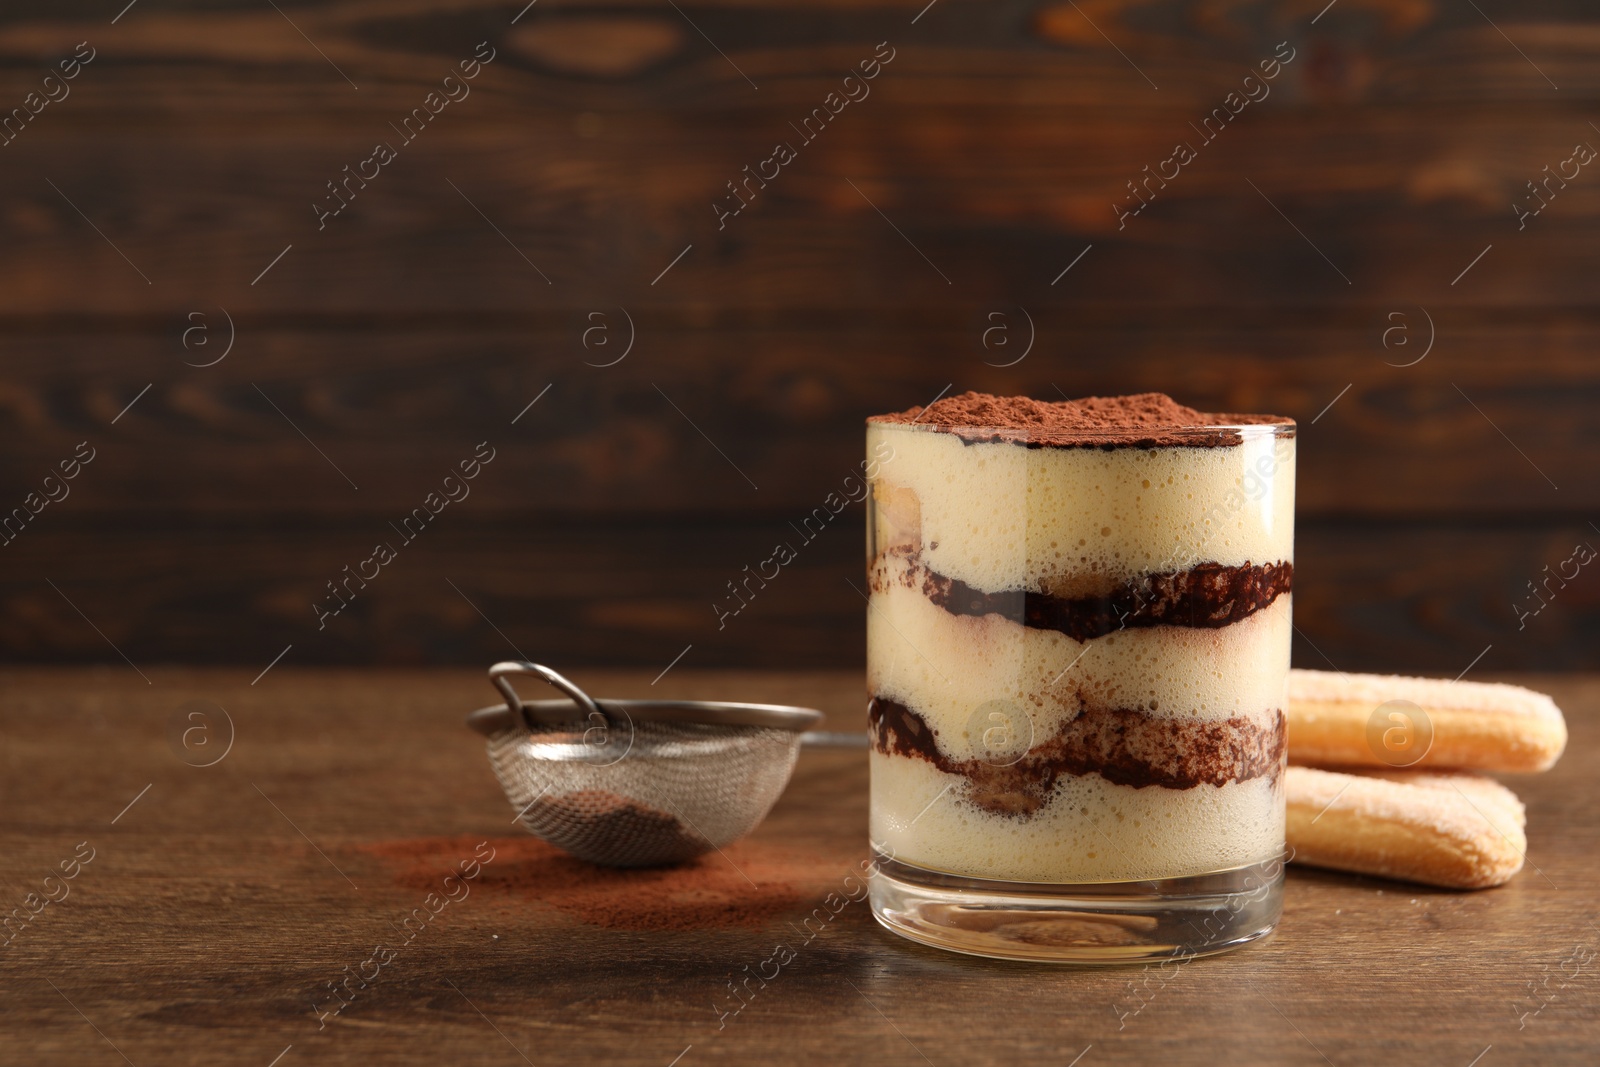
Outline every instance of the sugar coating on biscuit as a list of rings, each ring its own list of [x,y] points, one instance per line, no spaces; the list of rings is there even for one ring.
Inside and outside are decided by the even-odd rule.
[[[1289,766],[1284,779],[1288,806],[1323,813],[1333,809],[1376,822],[1398,822],[1429,829],[1440,835],[1460,840],[1486,839],[1492,848],[1504,843],[1521,853],[1525,846],[1523,831],[1526,811],[1519,798],[1503,785],[1482,776],[1395,772],[1355,773]]]
[[[1552,698],[1543,693],[1510,684],[1456,681],[1395,675],[1357,674],[1300,669],[1290,671],[1289,690],[1292,702],[1313,704],[1358,704],[1374,708],[1388,701],[1405,700],[1424,708],[1516,716],[1552,723],[1564,723],[1564,717]]]

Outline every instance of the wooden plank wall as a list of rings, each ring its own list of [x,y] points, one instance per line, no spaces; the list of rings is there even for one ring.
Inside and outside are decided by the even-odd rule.
[[[292,663],[486,663],[514,651],[562,664],[687,665],[848,666],[863,662],[859,505],[843,515],[742,613],[719,630],[714,604],[854,468],[865,416],[969,388],[1050,397],[1161,389],[1204,409],[1273,411],[1301,420],[1296,659],[1302,665],[1451,672],[1519,669],[1592,667],[1600,623],[1600,573],[1548,582],[1583,540],[1600,546],[1600,312],[1595,296],[1600,174],[1575,148],[1600,144],[1600,17],[1580,3],[1279,0],[1271,3],[771,2],[618,3],[355,0],[285,4],[84,1],[10,6],[0,17],[0,109],[38,107],[0,152],[0,510],[16,507],[86,440],[95,458],[0,551],[0,655],[10,662],[227,662],[253,674],[287,646]],[[392,529],[484,441],[495,458],[408,544]],[[397,557],[322,629],[313,603],[383,540]],[[800,122],[846,89],[856,98],[807,141]],[[406,139],[395,127],[446,89],[457,95]],[[722,211],[746,166],[774,176]],[[74,52],[94,57],[67,82],[43,79]],[[443,79],[475,55],[492,57],[465,86]],[[1239,112],[1209,141],[1196,128],[1218,108]],[[1273,56],[1289,58],[1268,82],[1244,80]]]

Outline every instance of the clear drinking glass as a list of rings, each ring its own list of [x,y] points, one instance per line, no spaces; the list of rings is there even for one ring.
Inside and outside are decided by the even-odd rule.
[[[872,741],[870,834],[878,863],[870,898],[878,921],[904,936],[939,947],[994,957],[1099,962],[1212,954],[1266,935],[1280,917],[1284,837],[1285,710],[1291,633],[1295,430],[1293,422],[1130,431],[1075,435],[1070,444],[1043,443],[1014,428],[937,427],[876,420],[868,422],[868,679]]]

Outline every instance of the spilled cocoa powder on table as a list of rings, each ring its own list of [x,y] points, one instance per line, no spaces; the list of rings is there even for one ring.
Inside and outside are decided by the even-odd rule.
[[[471,905],[526,913],[530,907],[548,906],[579,922],[614,930],[688,932],[717,928],[762,926],[785,916],[809,910],[852,866],[850,859],[828,858],[747,840],[669,868],[613,869],[581,861],[532,836],[488,839],[496,854],[472,884]],[[358,851],[378,858],[393,872],[397,883],[423,892],[436,890],[442,877],[484,840],[480,835],[399,840],[359,846]]]

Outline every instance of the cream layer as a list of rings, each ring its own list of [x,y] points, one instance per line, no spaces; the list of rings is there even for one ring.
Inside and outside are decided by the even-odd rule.
[[[1241,444],[1218,447],[1031,447],[1010,443],[968,444],[954,434],[918,427],[870,422],[867,433],[869,455],[890,455],[879,464],[874,539],[877,550],[908,541],[932,571],[983,591],[1026,590],[1069,593],[1144,574],[1186,570],[1200,563],[1293,562],[1294,438],[1274,436],[1269,427],[1246,428]]]

